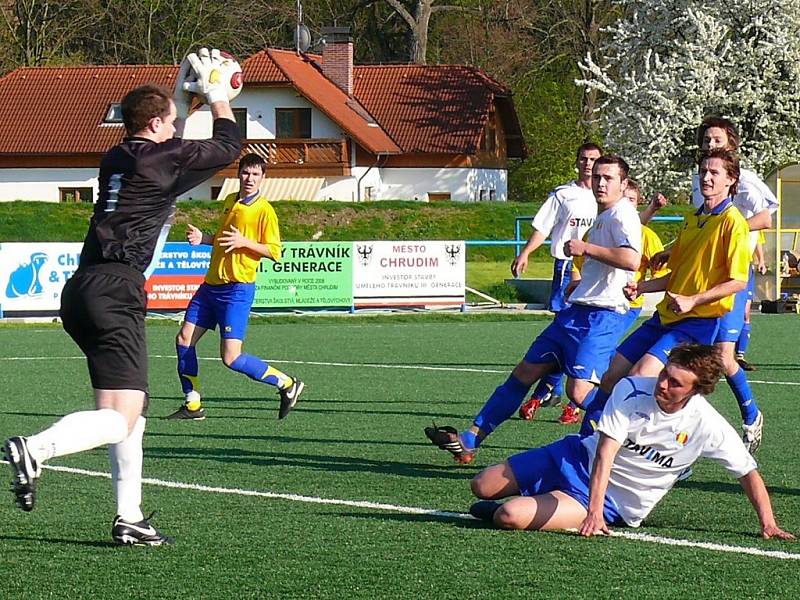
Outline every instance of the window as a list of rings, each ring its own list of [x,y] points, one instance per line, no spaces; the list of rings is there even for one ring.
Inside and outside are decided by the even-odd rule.
[[[428,192],[428,199],[430,202],[437,201],[447,201],[451,200],[451,194],[448,192]]]
[[[233,113],[237,126],[239,129],[241,139],[247,139],[247,108],[234,108]]]
[[[210,199],[213,200],[217,200],[219,196],[222,189],[222,186],[211,186],[210,189]]]
[[[93,203],[93,191],[91,187],[87,187],[85,188],[59,188],[59,201],[65,203]]]
[[[371,186],[366,186],[364,189],[364,201],[372,201],[374,198],[374,188]]]
[[[479,192],[479,201],[483,202],[484,201],[487,199],[487,190],[483,189],[480,189]]]
[[[298,108],[290,109],[276,108],[276,138],[280,139],[291,138],[311,138],[311,108]]]
[[[496,199],[496,190],[494,189],[490,189],[489,192],[489,201],[495,201]]]
[[[110,124],[122,124],[123,122],[121,107],[121,103],[111,103],[108,107],[106,115],[103,123]]]

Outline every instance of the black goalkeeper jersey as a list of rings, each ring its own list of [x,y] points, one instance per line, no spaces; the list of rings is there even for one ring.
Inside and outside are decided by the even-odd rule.
[[[101,162],[99,174],[99,195],[81,253],[79,269],[102,263],[122,263],[144,274],[163,244],[174,217],[176,197],[206,180],[236,159],[241,149],[239,130],[233,121],[218,118],[214,120],[213,137],[207,140],[186,140],[175,138],[159,144],[143,138],[128,138],[107,152]]]

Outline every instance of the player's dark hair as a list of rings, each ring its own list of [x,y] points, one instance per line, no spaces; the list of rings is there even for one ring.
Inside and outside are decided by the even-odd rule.
[[[699,394],[710,395],[726,369],[720,352],[715,346],[688,343],[684,343],[677,346],[670,351],[668,363],[690,371],[695,374],[697,378],[696,389]]]
[[[151,119],[157,117],[164,119],[170,112],[170,102],[173,96],[166,88],[154,85],[144,85],[133,89],[125,95],[121,102],[121,108],[123,120],[127,133],[132,136],[146,129]]]
[[[593,169],[597,169],[598,166],[605,165],[617,165],[620,173],[620,181],[628,180],[629,168],[628,163],[620,156],[613,154],[608,154],[602,156],[595,161]]]
[[[734,196],[737,194],[740,175],[740,161],[738,156],[735,152],[719,148],[706,151],[701,154],[698,166],[700,168],[705,160],[715,158],[720,159],[723,163],[727,174],[736,181],[730,187],[729,195]]]
[[[598,144],[594,142],[586,142],[579,146],[576,152],[576,160],[579,159],[582,152],[590,150],[594,150],[598,152],[602,155],[603,151],[602,147]]]
[[[713,128],[719,128],[725,131],[728,141],[729,146],[726,150],[738,151],[741,141],[738,131],[733,122],[725,118],[714,116],[709,116],[704,119],[697,131],[697,144],[698,148],[702,148],[705,134],[708,129]]]
[[[248,167],[257,166],[261,168],[262,174],[265,174],[267,170],[267,164],[265,159],[260,155],[253,153],[249,153],[242,157],[239,162],[238,169],[238,173],[241,174],[244,169]]]
[[[631,178],[628,178],[627,185],[627,189],[635,191],[637,195],[637,203],[642,201],[642,193],[640,184],[635,180]]]

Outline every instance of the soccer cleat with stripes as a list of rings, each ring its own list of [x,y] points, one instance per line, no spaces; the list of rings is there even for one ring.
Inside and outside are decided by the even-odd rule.
[[[743,434],[742,438],[745,446],[750,454],[753,455],[761,444],[763,435],[763,414],[759,411],[756,419],[752,425],[743,425]]]
[[[206,417],[205,410],[201,407],[196,410],[190,410],[185,403],[178,410],[166,417],[166,419],[173,420],[204,420]]]
[[[441,450],[445,450],[451,453],[456,461],[462,464],[467,464],[473,461],[475,454],[475,450],[470,450],[464,447],[456,429],[450,426],[438,427],[434,422],[432,427],[426,427],[424,431],[429,440]]]
[[[174,543],[173,539],[158,532],[148,521],[153,515],[151,514],[148,518],[137,522],[128,522],[118,515],[115,518],[112,527],[112,538],[115,543],[123,545],[148,546],[153,546],[168,545]]]
[[[578,424],[581,420],[580,411],[581,410],[569,403],[567,403],[563,408],[562,413],[558,420],[559,424],[565,425]]]
[[[296,377],[292,377],[293,383],[288,388],[282,389],[278,388],[278,392],[280,397],[280,405],[278,418],[281,419],[285,418],[294,407],[298,401],[300,394],[304,391],[305,384]]]
[[[11,437],[4,443],[4,454],[13,471],[12,488],[17,506],[24,511],[29,512],[33,510],[35,503],[35,495],[36,481],[41,473],[41,469],[28,450],[25,437]]]

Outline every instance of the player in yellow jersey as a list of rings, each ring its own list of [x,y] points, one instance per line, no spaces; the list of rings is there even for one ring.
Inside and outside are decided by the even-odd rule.
[[[220,351],[223,362],[228,368],[246,375],[256,381],[277,387],[280,398],[279,419],[284,418],[295,405],[304,387],[303,382],[276,369],[260,358],[241,352],[254,297],[257,268],[262,258],[278,261],[281,255],[281,244],[277,217],[273,208],[260,193],[260,187],[266,172],[266,161],[256,154],[248,154],[240,160],[238,172],[240,183],[240,191],[225,198],[222,217],[216,234],[212,237],[189,224],[186,237],[191,245],[209,244],[213,246],[210,264],[205,280],[189,303],[182,326],[176,338],[178,370],[185,401],[169,419],[203,420],[206,413],[201,403],[196,345],[206,331],[219,325],[221,338]]]
[[[595,396],[589,401],[581,432],[587,434],[598,419],[612,389],[626,375],[651,377],[657,375],[666,363],[671,349],[682,342],[713,344],[718,330],[720,317],[731,310],[735,294],[747,285],[750,267],[749,230],[746,220],[732,202],[739,176],[739,159],[733,152],[715,148],[703,154],[699,165],[700,185],[705,203],[693,214],[689,215],[671,253],[668,265],[671,271],[668,275],[642,282],[632,282],[626,289],[631,301],[644,293],[666,290],[665,298],[658,305],[656,314],[633,333],[619,346]]]

